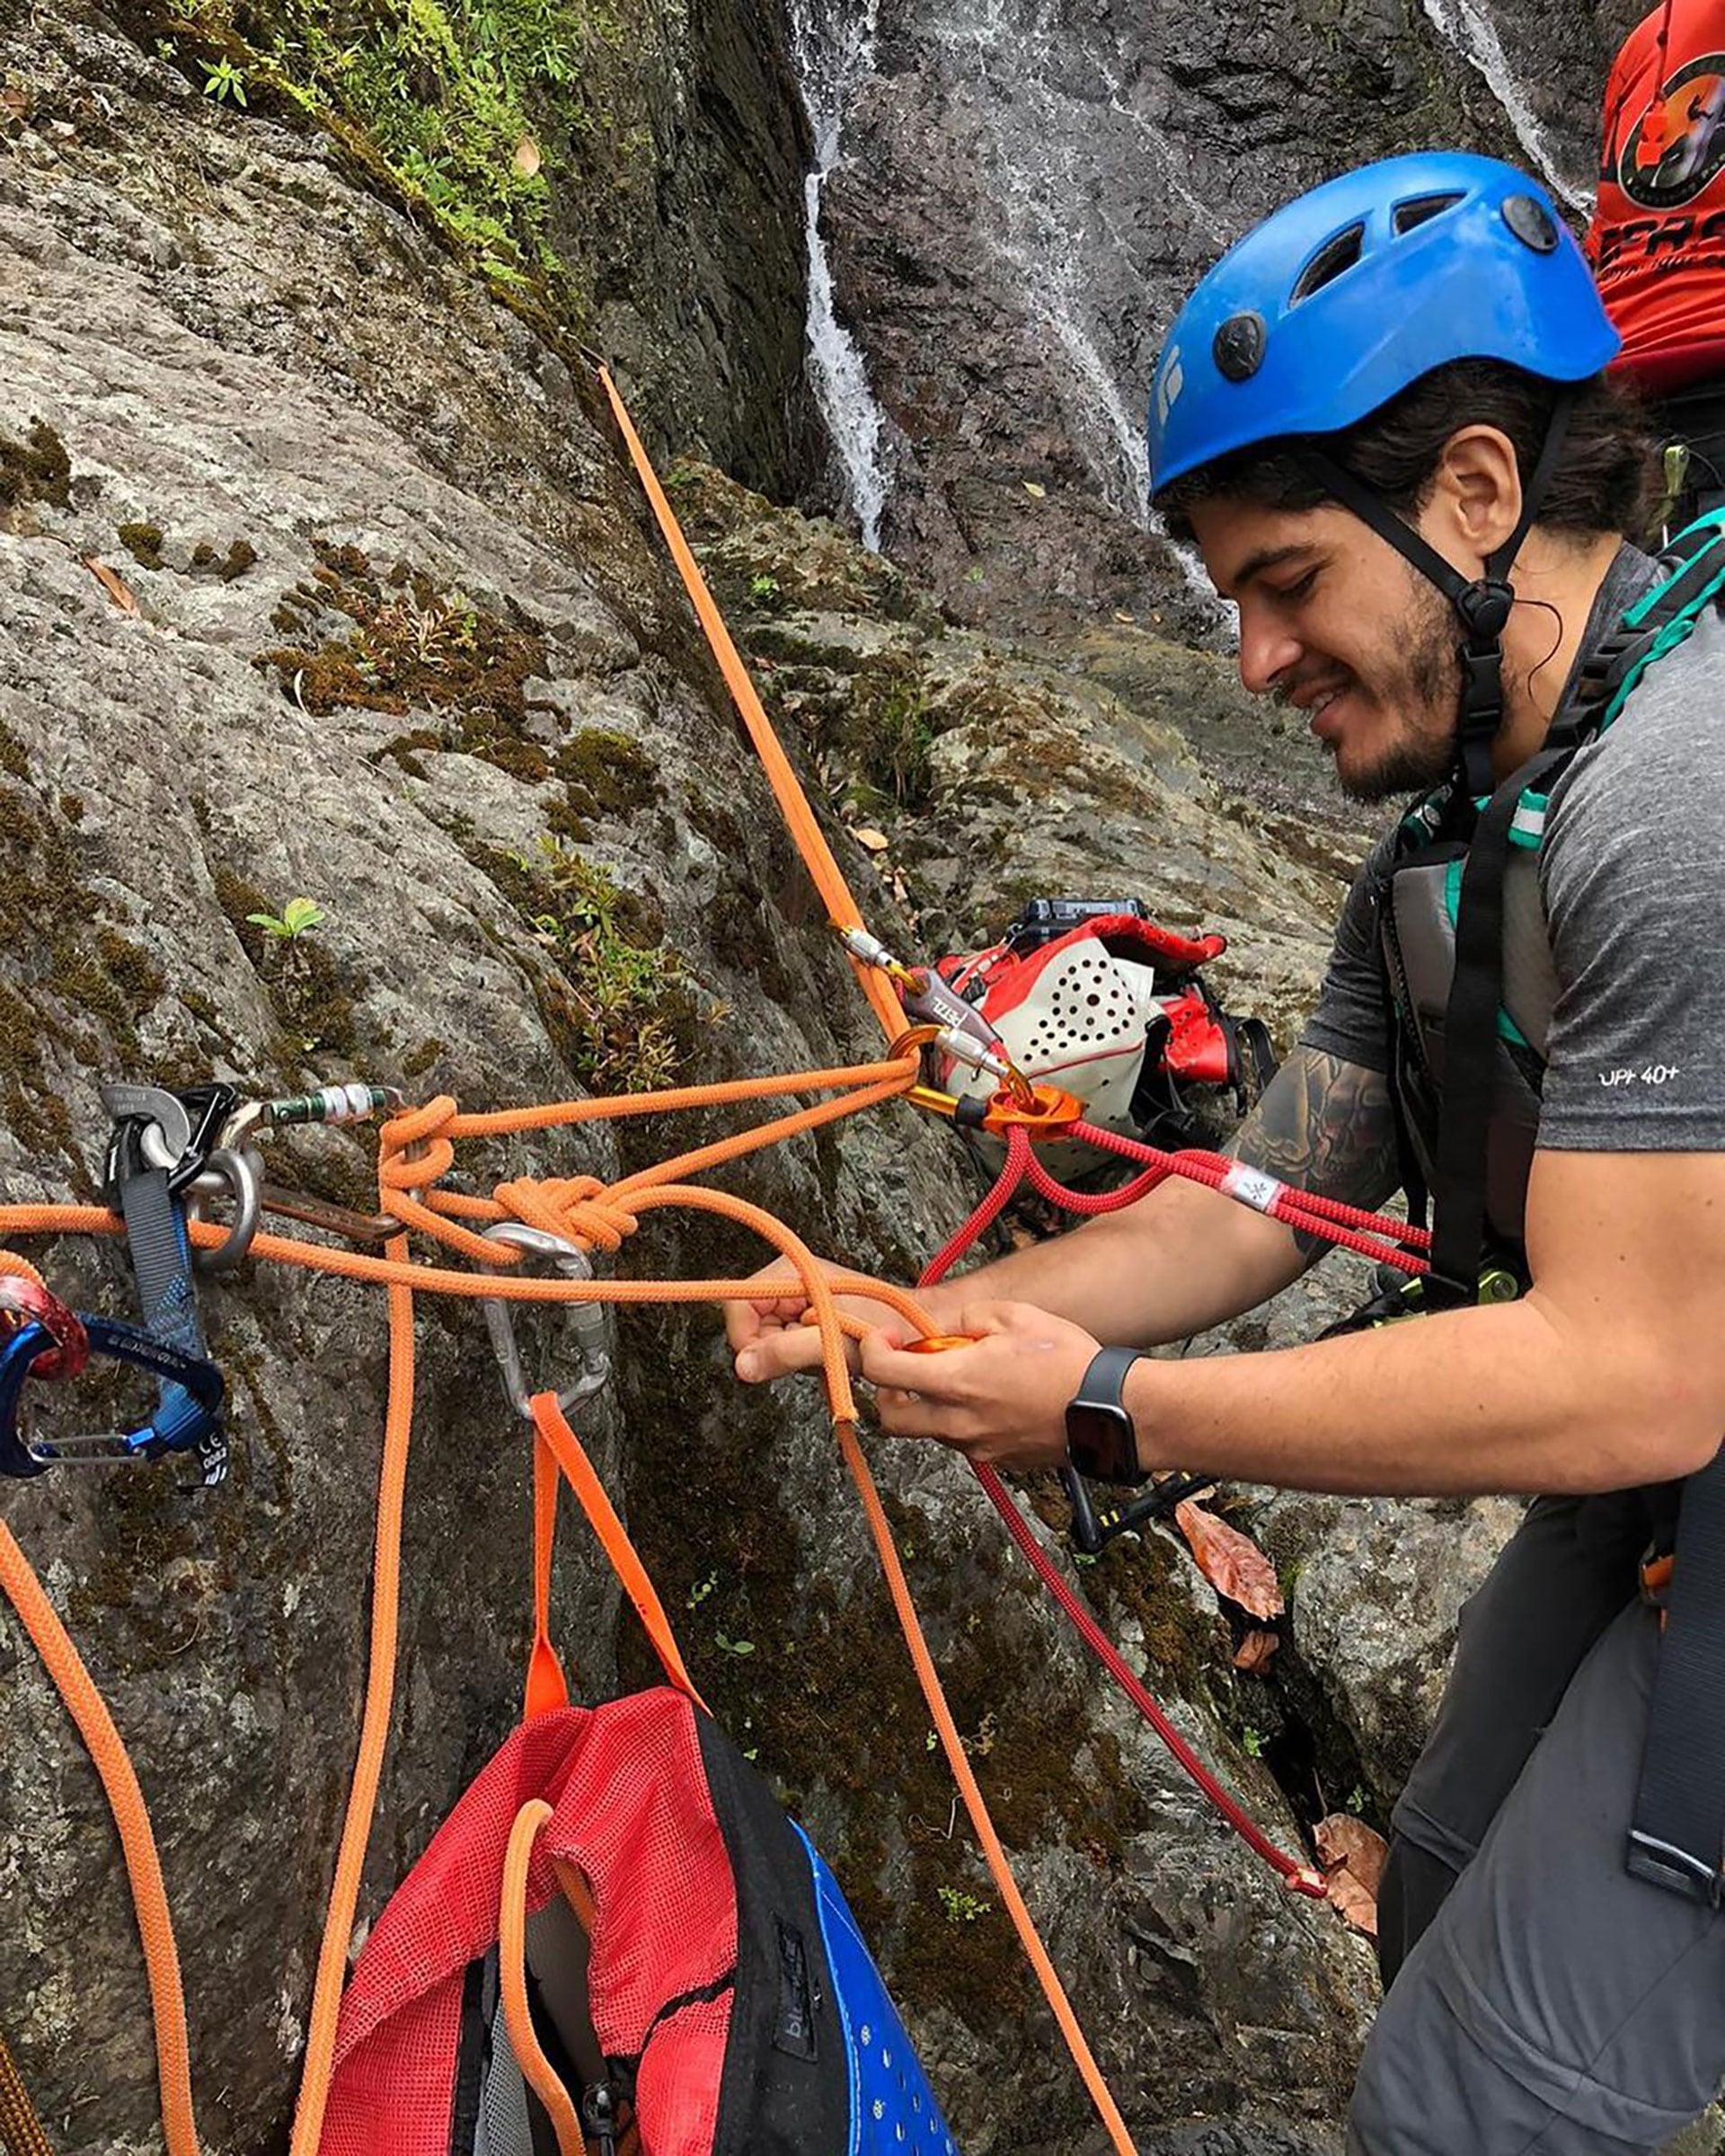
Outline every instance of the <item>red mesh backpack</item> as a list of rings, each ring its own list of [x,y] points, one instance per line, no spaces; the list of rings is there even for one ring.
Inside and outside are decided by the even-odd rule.
[[[955,2145],[830,1872],[699,1701],[650,1582],[553,1396],[535,1399],[535,1638],[525,1719],[471,1785],[379,1917],[344,1996],[319,2156],[956,2156]],[[558,1474],[573,1488],[659,1651],[669,1683],[591,1709],[572,1706],[545,1627]]]

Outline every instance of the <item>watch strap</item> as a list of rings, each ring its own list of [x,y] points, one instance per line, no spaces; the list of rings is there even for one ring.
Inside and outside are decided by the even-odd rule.
[[[1132,1348],[1110,1347],[1101,1349],[1092,1360],[1066,1413],[1069,1456],[1073,1467],[1096,1478],[1117,1483],[1136,1484],[1146,1479],[1137,1463],[1133,1421],[1121,1398],[1126,1374],[1144,1352]]]

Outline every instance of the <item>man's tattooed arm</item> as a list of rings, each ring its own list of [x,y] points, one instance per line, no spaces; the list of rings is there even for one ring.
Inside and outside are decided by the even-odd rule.
[[[1333,1056],[1302,1047],[1287,1058],[1228,1148],[1234,1155],[1293,1187],[1367,1209],[1379,1207],[1401,1183],[1393,1113],[1387,1077]],[[1331,1246],[1321,1236],[1296,1231],[1295,1241],[1309,1267]]]

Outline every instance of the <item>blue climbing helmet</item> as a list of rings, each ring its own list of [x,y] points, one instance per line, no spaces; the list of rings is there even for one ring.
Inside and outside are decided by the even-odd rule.
[[[1147,429],[1153,489],[1156,493],[1232,452],[1294,437],[1323,490],[1366,522],[1447,596],[1464,627],[1456,775],[1471,798],[1491,791],[1491,748],[1502,716],[1501,636],[1515,598],[1508,572],[1539,508],[1561,450],[1576,388],[1606,367],[1620,348],[1579,249],[1541,187],[1511,166],[1469,154],[1429,151],[1383,161],[1345,174],[1287,204],[1239,241],[1203,279],[1175,320],[1157,364]],[[1467,579],[1332,454],[1322,439],[1355,425],[1438,367],[1464,359],[1499,360],[1560,386],[1542,452],[1523,482],[1522,519],[1478,578]]]
[[[1252,229],[1207,274],[1176,318],[1157,364],[1149,417],[1149,465],[1157,491],[1228,452],[1283,437],[1332,433],[1355,424],[1436,367],[1464,358],[1499,359],[1552,382],[1579,383],[1599,372],[1620,349],[1583,256],[1544,190],[1510,165],[1473,155],[1429,151],[1385,160],[1349,172],[1295,199]]]

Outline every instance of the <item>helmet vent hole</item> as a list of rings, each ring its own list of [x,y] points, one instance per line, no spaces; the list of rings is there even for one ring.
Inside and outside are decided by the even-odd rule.
[[[1362,252],[1365,232],[1364,222],[1357,222],[1326,243],[1302,272],[1290,295],[1290,305],[1298,305],[1336,279],[1358,261]]]
[[[1436,217],[1462,199],[1461,193],[1452,191],[1417,198],[1397,204],[1392,215],[1392,228],[1397,235],[1404,234]]]

